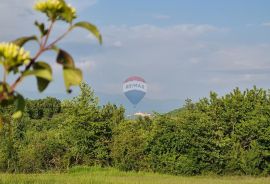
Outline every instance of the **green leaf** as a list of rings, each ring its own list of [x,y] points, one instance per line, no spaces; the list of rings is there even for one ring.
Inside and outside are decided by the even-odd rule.
[[[12,92],[12,90],[8,83],[2,82],[0,82],[0,93],[3,97],[5,99],[0,101],[0,106],[4,107],[9,105],[13,104],[14,100],[14,96]]]
[[[45,29],[45,27],[44,23],[40,23],[36,21],[35,20],[35,24],[38,28],[40,32],[42,37],[44,36],[48,33],[48,29]]]
[[[33,70],[28,70],[23,73],[24,78],[25,77],[31,75],[35,75],[37,77],[51,81],[52,79],[52,71],[51,67],[47,63],[41,62],[36,62],[33,66]]]
[[[49,84],[52,79],[52,71],[51,66],[44,62],[36,62],[33,66],[34,69],[37,70],[43,70],[41,69],[48,71],[50,73],[50,77],[46,79],[47,78],[43,78],[39,76],[37,76],[37,80],[38,90],[41,92],[45,90]]]
[[[74,60],[73,59],[71,55],[65,51],[61,49],[60,49],[58,53],[57,59],[57,63],[61,64],[62,65],[64,66],[62,67],[69,68],[75,68]]]
[[[25,107],[25,101],[22,95],[21,95],[17,93],[17,95],[15,97],[14,102],[16,110],[15,114],[14,112],[12,116],[13,119],[17,119],[21,117],[24,111]]]
[[[33,70],[29,70],[23,73],[23,77],[29,76],[32,75],[36,76],[37,80],[38,90],[41,92],[45,90],[49,84],[52,79],[52,71],[51,66],[44,62],[35,62],[33,66]]]
[[[64,80],[67,91],[68,92],[70,93],[71,92],[70,87],[75,85],[79,85],[82,81],[83,77],[81,70],[77,68],[64,68],[63,72]]]
[[[16,112],[12,114],[12,118],[14,119],[18,119],[22,117],[23,113],[22,111],[16,111]]]
[[[49,49],[54,51],[58,53],[59,53],[60,50],[58,46],[54,45]]]
[[[39,69],[29,70],[23,73],[23,77],[24,77],[28,76],[33,75],[37,77],[45,79],[51,81],[52,79],[52,71],[48,69],[50,68],[41,68]]]
[[[102,37],[97,27],[94,25],[88,22],[86,22],[82,21],[84,22],[79,22],[73,25],[72,28],[72,29],[78,27],[83,28],[89,31],[97,38],[100,44],[102,44]]]
[[[71,92],[70,87],[74,85],[78,85],[81,83],[83,76],[82,78],[82,73],[80,69],[76,68],[75,67],[74,61],[71,55],[65,51],[61,49],[60,48],[58,54],[57,59],[57,63],[61,64],[63,67],[63,75],[66,88],[69,93]]]
[[[19,46],[20,47],[21,47],[26,43],[30,41],[35,40],[37,41],[38,40],[36,36],[32,36],[28,37],[22,37],[17,39],[11,42]]]
[[[1,116],[0,114],[0,131],[2,129],[4,125],[4,121],[2,117]]]
[[[37,77],[37,81],[38,87],[39,92],[43,92],[47,87],[49,85],[50,81]]]

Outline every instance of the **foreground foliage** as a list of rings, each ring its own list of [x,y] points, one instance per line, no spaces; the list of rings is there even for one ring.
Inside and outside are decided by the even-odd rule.
[[[241,92],[238,88],[226,96],[220,97],[215,93],[211,93],[209,98],[204,98],[194,104],[191,100],[187,100],[183,108],[164,115],[155,114],[153,117],[139,118],[135,120],[128,120],[124,118],[124,108],[109,104],[102,107],[98,106],[98,100],[91,89],[85,84],[81,84],[81,94],[73,99],[62,102],[53,98],[48,98],[40,100],[28,100],[26,104],[26,113],[22,119],[15,121],[10,118],[10,113],[15,107],[10,107],[0,111],[1,115],[10,121],[10,126],[4,126],[0,132],[0,171],[11,172],[43,172],[49,170],[65,170],[75,166],[84,165],[90,166],[99,165],[104,167],[112,166],[124,171],[146,171],[179,175],[196,175],[207,174],[230,175],[256,175],[265,176],[270,174],[270,92],[255,88]]]
[[[88,31],[96,37],[101,45],[102,41],[102,38],[98,28],[94,25],[86,21],[74,22],[77,17],[76,9],[70,5],[64,0],[43,0],[35,3],[35,10],[40,12],[46,15],[48,22],[41,22],[35,21],[35,25],[39,31],[41,35],[33,35],[21,37],[11,42],[5,43],[0,43],[0,64],[2,67],[3,79],[0,79],[0,108],[6,108],[7,105],[14,104],[15,108],[12,117],[16,119],[21,117],[25,108],[25,101],[23,96],[16,91],[17,86],[27,77],[32,76],[36,77],[38,90],[42,92],[46,89],[53,78],[53,72],[51,66],[48,61],[40,61],[40,57],[49,51],[55,51],[57,56],[56,57],[55,62],[63,67],[63,77],[67,92],[71,92],[71,86],[78,85],[82,82],[83,78],[81,69],[76,68],[75,63],[71,55],[66,51],[58,47],[58,43],[69,33],[76,28],[82,28]],[[57,37],[52,40],[51,36],[54,31],[55,25],[60,22],[65,22],[67,27],[66,30]],[[31,55],[29,51],[25,51],[24,47],[26,43],[31,41],[33,41],[37,44],[36,47],[37,52],[35,54]],[[8,78],[12,72],[16,79],[10,83],[8,79]],[[7,123],[4,117],[0,117],[0,124]]]

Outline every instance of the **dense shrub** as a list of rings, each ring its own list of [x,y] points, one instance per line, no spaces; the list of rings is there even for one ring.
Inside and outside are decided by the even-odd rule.
[[[147,151],[148,141],[150,137],[151,130],[150,127],[152,125],[148,122],[140,119],[136,121],[131,120],[120,123],[117,127],[114,132],[112,147],[112,156],[115,166],[123,170],[133,170],[137,171],[142,170],[149,170],[149,167]]]
[[[122,124],[115,136],[116,144],[113,145],[114,153],[113,157],[118,167],[125,170],[151,170],[157,172],[176,174],[189,174],[187,175],[214,173],[217,174],[231,174],[264,175],[269,174],[270,156],[270,103],[269,92],[255,88],[242,92],[238,89],[223,97],[218,97],[217,94],[212,92],[209,99],[205,98],[196,103],[192,103],[191,100],[187,100],[186,105],[177,111],[163,115],[158,115],[150,120],[144,121],[144,125],[149,127],[140,132],[142,125],[140,120],[133,122],[131,127],[128,123],[124,126]],[[135,133],[131,132],[133,129]]]
[[[81,94],[71,100],[62,102],[54,98],[49,97],[41,100],[27,100],[27,107],[25,115],[21,120],[12,122],[9,117],[9,113],[14,108],[1,109],[0,113],[5,117],[5,124],[4,128],[0,129],[0,170],[14,172],[42,172],[48,170],[63,170],[75,165],[97,165],[106,166],[111,165],[112,160],[110,152],[110,147],[112,139],[112,128],[124,119],[124,108],[109,104],[102,107],[98,107],[98,102],[92,90],[85,84],[81,84]]]
[[[28,100],[26,113],[20,121],[12,121],[9,114],[15,108],[11,106],[5,109],[0,109],[1,114],[5,122],[4,126],[0,131],[0,171],[19,172],[40,172],[53,169],[64,170],[73,166],[85,165],[114,166],[122,170],[149,171],[182,175],[213,174],[270,175],[270,92],[255,88],[241,92],[238,88],[221,98],[215,93],[211,92],[209,98],[204,98],[195,103],[188,99],[182,108],[163,115],[155,114],[151,117],[141,118],[130,120],[124,120],[124,108],[109,104],[102,107],[98,107],[98,101],[93,92],[87,85],[82,84],[80,95],[71,100],[61,102],[53,98],[48,98],[41,100]]]

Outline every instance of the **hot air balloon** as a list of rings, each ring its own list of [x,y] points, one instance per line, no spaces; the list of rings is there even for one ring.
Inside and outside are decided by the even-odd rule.
[[[123,86],[123,92],[128,99],[134,106],[134,109],[138,103],[142,100],[145,95],[147,91],[147,85],[144,79],[140,77],[136,76],[131,76],[124,81]]]

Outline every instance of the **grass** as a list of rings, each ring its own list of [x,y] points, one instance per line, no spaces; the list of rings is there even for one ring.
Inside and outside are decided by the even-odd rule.
[[[116,169],[110,168],[103,169],[96,167],[88,168],[90,167],[79,167],[71,169],[68,173],[55,173],[33,174],[0,174],[0,184],[65,184],[270,184],[270,178],[264,177],[237,176],[228,177],[204,176],[189,177],[177,176],[166,175],[151,173],[145,173],[141,172],[137,173],[133,172],[122,172]]]

